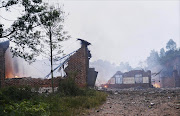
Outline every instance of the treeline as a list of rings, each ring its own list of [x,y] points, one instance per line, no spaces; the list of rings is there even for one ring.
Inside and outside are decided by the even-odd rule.
[[[173,59],[180,55],[180,48],[177,48],[176,41],[175,43],[173,39],[170,39],[167,43],[165,47],[160,49],[160,52],[153,50],[151,50],[150,54],[146,59],[145,61],[140,61],[137,67],[133,67],[127,62],[120,62],[120,64],[118,65],[113,64],[108,61],[99,60],[92,62],[90,62],[91,67],[95,67],[98,72],[99,72],[98,75],[98,81],[100,81],[100,83],[104,83],[104,81],[106,81],[115,74],[116,71],[126,72],[132,70],[150,70],[155,73],[157,73],[162,70],[162,76],[171,76],[173,71],[173,64],[170,65],[172,66],[165,66],[167,62],[173,61]]]
[[[180,48],[177,48],[176,42],[173,41],[173,39],[171,39],[167,42],[166,46],[166,49],[162,48],[161,47],[159,54],[157,51],[153,50],[151,52],[149,57],[147,57],[146,62],[147,62],[147,66],[149,69],[157,66],[158,65],[166,65],[166,63],[171,61],[175,58],[179,56],[180,56]]]

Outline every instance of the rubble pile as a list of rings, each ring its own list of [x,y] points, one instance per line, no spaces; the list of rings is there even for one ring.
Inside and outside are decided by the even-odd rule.
[[[132,89],[120,90],[116,90],[110,89],[112,90],[108,90],[109,95],[106,102],[100,108],[89,112],[89,115],[95,116],[93,115],[100,116],[114,116],[118,115],[119,116],[123,115],[136,116],[140,115],[147,116],[169,116],[167,115],[175,116],[179,116],[180,112],[180,88],[162,89],[153,88],[147,89],[134,89],[130,88]]]

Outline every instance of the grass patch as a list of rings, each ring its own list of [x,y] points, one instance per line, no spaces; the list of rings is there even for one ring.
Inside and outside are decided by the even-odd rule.
[[[92,96],[86,96],[88,95],[81,96],[83,95],[79,96],[73,96],[59,97],[58,95],[54,96],[51,96],[51,99],[47,99],[46,97],[48,103],[51,103],[50,109],[52,110],[50,112],[51,116],[57,116],[61,115],[65,116],[66,114],[66,116],[75,115],[79,114],[83,112],[87,109],[93,108],[98,106],[102,104],[106,99],[107,94],[105,94],[105,93],[93,90],[89,90],[92,91],[93,91],[94,95]],[[87,91],[89,91],[88,89]]]

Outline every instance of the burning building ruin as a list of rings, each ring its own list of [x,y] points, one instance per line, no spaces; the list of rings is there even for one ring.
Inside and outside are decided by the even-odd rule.
[[[171,88],[180,87],[180,76],[178,72],[178,70],[174,70],[170,72],[167,72],[166,70],[162,72],[158,75],[154,77],[153,76],[152,83],[154,86],[154,87],[161,88]]]
[[[133,70],[128,72],[122,73],[121,71],[117,71],[114,75],[108,82],[106,85],[106,87],[111,88],[121,88],[119,89],[127,88],[136,87],[147,88],[152,87],[151,82],[151,71],[144,72],[146,71],[143,70]]]
[[[22,75],[20,75],[20,71],[23,74],[18,65],[19,65],[17,61],[19,59],[13,58],[12,60],[12,55],[8,53],[10,53],[10,51],[8,49],[9,45],[9,41],[5,41],[5,42],[0,43],[0,56],[1,54],[0,60],[1,64],[0,65],[0,87],[11,86],[21,86],[28,85],[34,87],[51,87],[51,79],[36,78],[26,77],[22,77]],[[90,43],[84,40],[80,39],[79,39],[81,42],[81,46],[74,54],[69,57],[67,61],[68,63],[68,65],[65,70],[67,76],[71,77],[71,76],[75,79],[75,83],[79,86],[81,87],[85,87],[89,86],[90,87],[94,87],[97,75],[97,73],[94,68],[89,68],[89,61],[91,57],[90,51],[88,49],[88,45],[90,45]],[[59,82],[62,78],[54,78],[54,87],[57,87]],[[5,69],[5,64],[6,64],[7,65]],[[7,52],[6,56],[5,53],[5,52]],[[5,59],[7,62],[5,63]]]
[[[158,73],[152,73],[152,83],[154,87],[161,88],[169,88],[180,87],[180,66],[179,68],[180,64],[180,56],[176,56],[168,60],[162,65],[157,65],[151,69],[153,71],[151,72],[156,72]]]
[[[163,88],[179,87],[180,87],[180,75],[179,75],[177,70],[174,70],[173,73],[173,75],[169,77],[161,77],[160,80],[160,87]]]

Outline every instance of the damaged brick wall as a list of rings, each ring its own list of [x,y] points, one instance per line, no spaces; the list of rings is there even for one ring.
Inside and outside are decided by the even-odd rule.
[[[168,87],[172,88],[170,87],[175,87],[175,78],[173,77],[161,77],[161,82],[160,80],[161,84],[160,82],[161,86],[161,88],[170,88]]]
[[[2,87],[13,86],[18,86],[16,87],[20,86],[24,86],[39,87],[52,87],[51,83],[51,79],[47,79],[35,78],[28,77],[24,77],[22,78],[11,78],[5,79],[2,85]],[[58,78],[54,78],[54,87],[58,87],[59,83],[61,79],[60,77],[56,77]]]
[[[178,75],[178,71],[176,70],[173,71],[173,76],[171,77],[161,77],[161,82],[160,80],[161,84],[160,82],[162,88],[167,88],[176,87],[180,87],[180,76]]]
[[[75,82],[78,86],[82,87],[86,87],[87,85],[87,79],[89,66],[88,51],[87,46],[84,44],[83,43],[81,47],[74,55],[73,54],[70,58],[68,62],[68,66],[65,70],[65,72],[66,72],[68,76],[73,77],[75,80]]]

